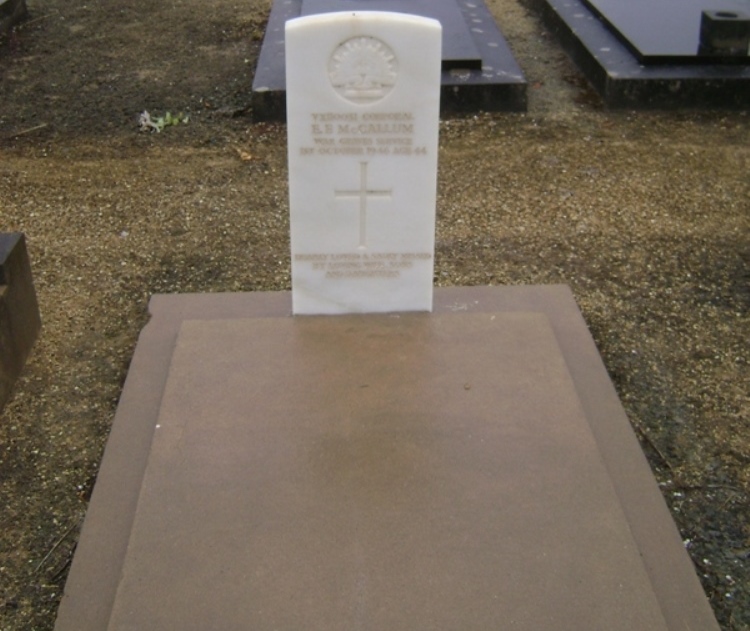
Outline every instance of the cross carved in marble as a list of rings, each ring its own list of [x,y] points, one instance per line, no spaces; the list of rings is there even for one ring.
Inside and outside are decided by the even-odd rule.
[[[385,189],[379,190],[368,188],[367,179],[368,162],[360,162],[360,183],[358,189],[344,190],[334,190],[336,199],[354,198],[359,200],[359,249],[365,249],[367,246],[367,215],[368,199],[372,198],[391,199],[392,189]]]

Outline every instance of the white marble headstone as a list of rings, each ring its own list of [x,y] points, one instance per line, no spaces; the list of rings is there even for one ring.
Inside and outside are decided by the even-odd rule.
[[[325,314],[432,310],[441,51],[441,25],[436,20],[397,13],[358,11],[322,14],[290,20],[286,26],[286,73],[291,229],[293,313],[297,314]]]

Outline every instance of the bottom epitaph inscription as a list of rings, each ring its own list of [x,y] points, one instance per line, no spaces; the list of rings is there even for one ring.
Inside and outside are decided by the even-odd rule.
[[[327,279],[346,278],[369,278],[396,279],[400,277],[402,271],[409,270],[422,263],[430,263],[432,259],[432,254],[427,252],[415,253],[328,253],[296,254],[294,260],[296,264],[309,266],[309,270],[319,273]]]

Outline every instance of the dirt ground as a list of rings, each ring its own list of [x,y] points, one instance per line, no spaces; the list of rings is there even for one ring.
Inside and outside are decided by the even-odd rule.
[[[271,0],[168,0],[159,4],[140,0],[28,0],[31,19],[0,44],[0,230],[26,232],[44,326],[26,369],[0,419],[0,630],[50,630],[137,334],[147,320],[147,300],[153,293],[273,290],[290,289],[285,127],[251,122],[251,80]],[[441,122],[436,281],[439,285],[566,283],[571,286],[679,528],[723,630],[750,630],[750,407],[748,403],[750,314],[750,119],[747,112],[607,112],[532,12],[516,0],[490,0],[489,4],[529,81],[529,113],[483,115]],[[155,116],[182,113],[188,120],[158,133],[140,133],[136,119],[145,109]]]

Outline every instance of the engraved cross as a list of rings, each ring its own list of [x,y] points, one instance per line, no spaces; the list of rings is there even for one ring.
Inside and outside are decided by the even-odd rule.
[[[384,190],[377,190],[368,188],[367,181],[367,162],[360,162],[360,182],[359,189],[351,190],[334,190],[335,198],[355,198],[359,200],[359,248],[362,249],[366,247],[366,225],[367,203],[368,199],[372,197],[390,199],[391,195],[392,189]]]

